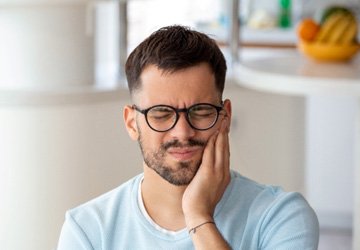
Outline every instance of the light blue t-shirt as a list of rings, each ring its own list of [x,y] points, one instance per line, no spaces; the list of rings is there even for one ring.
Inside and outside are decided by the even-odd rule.
[[[231,180],[221,200],[216,207],[214,215],[216,226],[224,238],[233,249],[252,250],[262,249],[275,250],[317,250],[319,235],[319,227],[316,215],[304,198],[299,193],[289,192],[284,192],[281,188],[270,186],[261,185],[240,175],[239,173],[231,171]],[[187,230],[182,230],[174,234],[170,234],[157,229],[141,211],[138,201],[138,188],[143,176],[142,174],[137,176],[115,189],[66,213],[66,218],[61,233],[57,250],[139,250],[143,249],[156,250],[164,249],[168,250],[177,249],[189,250],[194,248],[191,238]]]

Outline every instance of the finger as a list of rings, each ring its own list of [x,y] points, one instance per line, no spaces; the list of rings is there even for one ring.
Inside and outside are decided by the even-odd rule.
[[[230,151],[229,138],[229,134],[228,129],[225,135],[225,139],[224,154],[224,165],[223,169],[225,177],[230,177]]]
[[[228,141],[227,124],[227,120],[228,119],[224,118],[221,125],[220,130],[215,143],[215,168],[217,168],[220,170],[222,170],[227,167],[228,162],[227,158],[228,150]]]
[[[230,180],[230,155],[229,136],[229,119],[227,118],[225,118],[223,124],[224,127],[223,128],[222,135],[223,139],[220,146],[223,150],[222,149],[222,154],[221,156],[222,158],[219,163],[217,163],[219,167],[219,170],[222,171],[223,176],[223,180],[226,182]]]
[[[230,121],[227,117],[226,125],[225,134],[225,140],[226,138],[225,142],[224,151],[224,156],[226,161],[225,165],[229,168],[230,156],[229,134],[230,130]]]
[[[226,132],[226,141],[227,139],[226,144],[226,154],[228,162],[228,164],[227,164],[229,168],[230,152],[230,142],[229,138],[230,130],[230,120],[228,117],[227,121]]]
[[[202,163],[201,166],[207,168],[208,168],[212,167],[214,163],[215,153],[215,145],[216,139],[218,135],[218,132],[215,132],[210,138],[207,143],[205,147],[202,159]]]

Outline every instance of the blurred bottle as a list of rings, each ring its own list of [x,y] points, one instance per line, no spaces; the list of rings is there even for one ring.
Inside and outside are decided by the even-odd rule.
[[[291,0],[279,0],[279,9],[280,7],[278,18],[278,26],[281,28],[288,28],[292,26],[291,8],[292,8],[291,4]]]

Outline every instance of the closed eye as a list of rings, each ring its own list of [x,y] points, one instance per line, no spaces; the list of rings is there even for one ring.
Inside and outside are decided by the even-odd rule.
[[[169,108],[157,107],[152,109],[148,112],[148,117],[149,119],[158,120],[166,120],[170,119],[174,116],[175,112]]]

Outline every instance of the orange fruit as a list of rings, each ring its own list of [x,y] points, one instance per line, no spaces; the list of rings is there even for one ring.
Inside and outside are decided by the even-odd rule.
[[[307,18],[299,22],[298,26],[297,27],[297,34],[300,39],[307,41],[311,41],[314,39],[320,28],[320,24],[319,26],[313,19]]]

